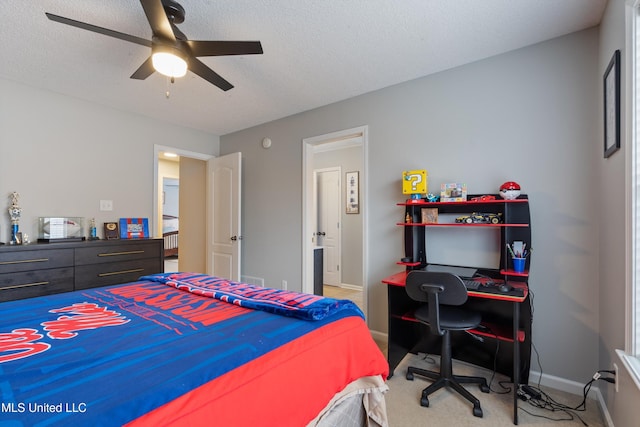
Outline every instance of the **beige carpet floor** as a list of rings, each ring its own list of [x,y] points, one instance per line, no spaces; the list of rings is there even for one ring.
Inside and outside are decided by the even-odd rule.
[[[472,413],[472,404],[450,389],[441,389],[429,397],[430,407],[420,407],[421,390],[431,383],[416,374],[414,381],[407,380],[405,376],[407,366],[415,366],[438,371],[439,357],[408,354],[395,370],[394,375],[387,383],[390,388],[386,396],[386,401],[390,427],[443,426],[459,427],[470,426],[479,426],[502,427],[513,426],[513,402],[511,393],[501,394],[505,392],[498,382],[502,381],[505,387],[511,386],[507,378],[499,374],[495,376],[491,384],[492,392],[488,394],[482,393],[477,385],[470,385],[466,388],[480,400],[483,412],[483,418],[474,417]],[[554,412],[537,408],[524,401],[518,400],[518,425],[542,427],[551,426],[573,427],[585,425],[578,416],[590,427],[601,427],[605,426],[596,401],[588,398],[585,412],[573,411],[575,415],[559,411]],[[571,407],[577,407],[582,401],[583,397],[551,389],[540,387],[555,401]],[[485,376],[489,382],[492,372],[463,362],[454,361],[453,374]],[[550,419],[533,416],[524,411],[542,416]],[[568,420],[572,415],[574,420]],[[567,421],[552,421],[562,419]]]

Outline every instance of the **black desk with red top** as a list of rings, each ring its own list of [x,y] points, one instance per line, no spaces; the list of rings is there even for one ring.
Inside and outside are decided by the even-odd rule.
[[[477,291],[468,291],[469,298],[466,305],[482,313],[483,319],[482,326],[466,333],[452,335],[453,357],[491,370],[495,367],[496,371],[510,377],[513,384],[514,424],[517,424],[517,389],[519,384],[528,383],[531,345],[531,309],[527,284],[519,281],[507,282],[515,289],[521,289],[521,292],[502,293],[496,288],[501,279],[490,279],[496,285]],[[402,359],[409,353],[419,353],[440,354],[440,338],[430,334],[426,326],[418,322],[413,316],[413,311],[422,304],[409,298],[405,289],[405,282],[408,271],[403,271],[381,280],[388,286],[388,359],[391,377]],[[518,293],[522,295],[511,295]]]

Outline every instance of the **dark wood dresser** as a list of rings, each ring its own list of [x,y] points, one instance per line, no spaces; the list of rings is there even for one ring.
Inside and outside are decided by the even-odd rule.
[[[137,280],[141,275],[164,272],[163,239],[133,239],[131,240],[101,240],[97,241],[33,244],[20,246],[0,245],[0,301],[6,301],[128,282]]]

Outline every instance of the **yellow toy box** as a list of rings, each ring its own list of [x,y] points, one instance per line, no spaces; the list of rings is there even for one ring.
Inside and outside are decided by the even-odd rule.
[[[402,180],[403,186],[403,194],[426,194],[428,189],[427,176],[427,170],[411,170],[409,171],[403,171],[403,176]]]

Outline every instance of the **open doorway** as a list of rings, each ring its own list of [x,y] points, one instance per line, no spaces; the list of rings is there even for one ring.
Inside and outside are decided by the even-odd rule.
[[[173,147],[155,145],[154,150],[154,211],[152,228],[154,237],[166,239],[164,230],[168,228],[175,228],[178,232],[173,238],[176,244],[165,242],[165,249],[170,250],[164,254],[168,255],[169,265],[165,264],[165,271],[191,271],[204,273],[206,269],[206,247],[205,242],[206,216],[206,162],[214,156],[192,152]],[[165,188],[165,181],[179,183],[180,191],[168,198],[177,198],[178,207],[172,211],[164,212],[164,205],[167,200],[167,194]],[[176,258],[172,258],[171,251],[175,251]],[[176,156],[167,157],[166,152]]]
[[[164,242],[164,254],[165,272],[172,272],[179,271],[179,209],[179,178],[174,178],[163,176],[163,191],[161,207],[162,209],[161,215],[162,219],[162,234]]]
[[[314,252],[322,243],[322,239],[318,240],[318,201],[315,196],[317,171],[328,168],[340,168],[341,180],[346,182],[346,174],[358,173],[359,179],[358,193],[359,201],[359,210],[347,209],[347,195],[344,191],[348,186],[343,186],[340,196],[341,200],[340,227],[341,239],[340,282],[336,288],[351,292],[351,299],[361,301],[361,306],[366,315],[367,301],[366,235],[367,201],[366,192],[367,174],[367,126],[356,128],[310,138],[303,140],[303,260],[303,291],[313,293],[314,273]]]

